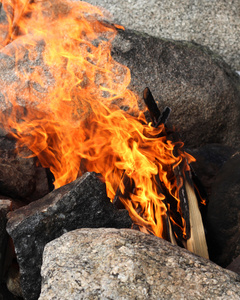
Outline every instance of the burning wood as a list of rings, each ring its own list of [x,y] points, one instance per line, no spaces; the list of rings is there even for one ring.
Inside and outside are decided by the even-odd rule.
[[[186,180],[185,185],[186,190],[188,197],[189,208],[190,220],[190,237],[187,241],[186,244],[186,248],[190,251],[203,257],[208,258],[209,258],[208,251],[205,234],[201,214],[198,207],[198,204],[196,196],[193,185],[192,185],[187,181]]]
[[[209,258],[204,228],[197,198],[195,193],[194,186],[191,179],[191,172],[188,166],[187,160],[185,157],[181,162],[173,171],[177,181],[180,204],[179,206],[179,201],[177,210],[171,209],[171,205],[170,203],[173,197],[166,194],[166,208],[168,212],[167,216],[167,220],[169,227],[169,235],[170,241],[174,244],[176,244],[176,239],[183,244],[185,248],[194,253],[206,258]],[[147,87],[144,91],[143,96],[145,102],[148,108],[154,126],[157,127],[161,124],[165,124],[170,112],[170,108],[165,108],[163,113],[161,115],[159,110],[149,89]],[[183,222],[179,224],[174,219],[173,213],[180,210],[181,212]],[[173,228],[177,229],[176,224],[181,228],[183,224],[184,227],[179,236],[179,230],[175,231]],[[175,155],[179,155],[177,147],[175,150]],[[175,141],[179,138],[175,136]],[[175,236],[173,234],[174,231]]]
[[[169,116],[171,111],[169,107],[165,107],[162,113],[163,114],[161,114],[155,101],[149,88],[145,88],[144,92],[143,93],[143,98],[146,105],[147,106],[150,113],[151,119],[153,123],[153,126],[157,128],[159,126],[163,124],[165,125]]]
[[[5,54],[16,58],[16,63],[26,55],[34,56],[35,45],[44,45],[42,55],[43,65],[28,71],[16,70],[16,76],[20,82],[30,82],[39,89],[47,90],[46,97],[37,98],[39,91],[29,98],[28,86],[22,91],[20,100],[12,91],[15,87],[14,83],[8,86],[0,81],[5,87],[6,109],[9,113],[1,114],[0,119],[3,127],[17,139],[19,146],[27,146],[38,159],[42,166],[50,169],[55,178],[54,187],[58,188],[73,181],[87,171],[101,173],[107,189],[107,195],[118,206],[121,202],[128,211],[136,226],[141,230],[178,243],[187,240],[190,236],[191,214],[189,219],[187,208],[189,199],[184,172],[190,171],[188,164],[195,159],[182,150],[182,143],[169,139],[170,130],[164,125],[170,113],[168,106],[161,114],[149,90],[145,90],[145,94],[152,119],[152,124],[148,124],[143,112],[139,112],[136,95],[128,89],[131,78],[129,69],[111,58],[111,42],[117,33],[115,26],[103,21],[104,15],[99,9],[81,1],[69,3],[67,14],[62,12],[61,1],[52,1],[49,7],[45,7],[46,3],[21,1],[17,9],[11,1],[4,4],[4,9],[9,15],[9,35],[2,43],[2,47],[11,41],[14,47],[4,48]],[[40,75],[47,71],[53,76],[54,86],[50,88]],[[119,107],[128,107],[128,111],[123,111]],[[60,5],[57,14],[54,5]]]

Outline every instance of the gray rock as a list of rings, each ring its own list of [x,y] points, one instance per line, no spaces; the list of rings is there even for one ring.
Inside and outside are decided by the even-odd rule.
[[[125,31],[120,31],[113,43],[113,56],[116,60],[125,65],[131,70],[132,79],[131,82],[131,88],[136,91],[139,96],[142,97],[142,92],[147,85],[150,89],[154,97],[158,102],[159,109],[162,111],[165,106],[169,106],[172,110],[169,121],[180,130],[183,141],[189,147],[197,147],[209,143],[220,143],[235,147],[239,146],[240,140],[240,77],[219,57],[218,57],[207,48],[190,42],[179,42],[155,38],[147,35],[143,35],[137,32],[127,30]],[[141,102],[140,107],[143,107]]]
[[[42,288],[39,300],[62,299],[170,299],[240,299],[240,277],[231,271],[225,270],[211,262],[154,236],[127,229],[118,230],[114,229],[101,229],[81,229],[66,234],[46,245],[43,256],[42,277]]]
[[[210,258],[218,264],[224,267],[228,266],[235,258],[240,255],[240,155],[238,151],[230,160],[225,163],[219,172],[212,187],[212,193],[209,201],[207,217],[208,239],[208,243],[210,255]]]
[[[227,62],[236,70],[240,70],[240,56],[239,58],[240,46],[239,40],[240,32],[240,2],[237,0],[232,0],[227,2],[224,0],[197,0],[193,1],[175,0],[170,1],[166,0],[134,0],[128,1],[120,0],[86,0],[90,3],[107,9],[111,13],[114,22],[122,24],[127,28],[140,31],[157,37],[192,41],[208,46],[214,51],[222,55]]]
[[[40,269],[42,262],[42,255],[45,245],[50,241],[69,231],[79,228],[88,227],[106,227],[127,228],[131,227],[132,222],[126,210],[120,211],[116,210],[107,197],[105,184],[97,177],[95,173],[85,173],[81,178],[50,193],[45,197],[15,211],[9,214],[9,220],[7,224],[7,230],[13,240],[20,269],[22,290],[24,298],[28,300],[38,299],[40,293],[41,283]]]
[[[127,30],[120,31],[114,42],[113,51],[113,57],[117,60],[130,68],[132,75],[131,87],[142,98],[143,89],[148,86],[151,90],[155,99],[159,101],[159,107],[162,111],[165,106],[169,106],[173,109],[169,120],[181,131],[183,140],[188,147],[196,147],[209,143],[221,143],[237,148],[240,143],[239,129],[240,125],[240,77],[217,55],[206,48],[191,42],[182,42],[152,37],[144,34]],[[4,95],[9,94],[23,107],[30,99],[35,99],[37,103],[46,97],[46,93],[55,83],[53,74],[54,68],[50,69],[43,62],[42,52],[44,48],[44,43],[38,42],[33,56],[31,52],[19,45],[20,39],[4,47],[13,55],[7,55],[2,52],[0,54],[0,83],[1,87],[0,100],[0,109],[8,111]],[[16,70],[15,61],[16,49],[17,47],[19,60],[17,67],[26,78],[20,80]],[[53,15],[59,16],[58,5],[52,1],[49,9],[53,9]],[[67,13],[70,2],[63,2],[60,12]],[[35,82],[34,71],[41,77],[41,85]],[[137,6],[141,6],[139,2],[130,1]],[[142,101],[140,101],[140,108],[144,108]],[[44,2],[47,7],[48,1]],[[151,0],[151,5],[155,3]]]
[[[0,136],[0,194],[17,199],[21,199],[25,202],[30,202],[37,199],[41,198],[46,195],[49,191],[47,177],[45,169],[41,167],[37,167],[35,158],[28,158],[28,156],[32,154],[28,149],[23,149],[20,151],[16,151],[16,142],[12,139],[5,136]]]

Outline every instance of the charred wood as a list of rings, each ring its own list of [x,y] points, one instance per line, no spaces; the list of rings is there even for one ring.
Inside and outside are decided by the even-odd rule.
[[[143,94],[143,98],[146,105],[149,111],[153,126],[154,127],[156,128],[162,124],[164,124],[165,125],[167,121],[170,114],[171,110],[169,107],[165,107],[162,113],[160,111],[157,105],[149,88],[147,86],[144,90]]]
[[[176,200],[169,192],[165,186],[164,183],[160,183],[160,180],[157,181],[161,184],[161,189],[166,198],[166,203],[165,203],[168,213],[168,217],[170,221],[171,227],[173,227],[175,234],[180,243],[183,240],[189,238],[190,232],[189,216],[188,207],[188,201],[187,196],[183,182],[184,178],[181,172],[182,167],[183,169],[184,162],[183,162],[173,170],[168,169],[170,174],[168,179],[171,180],[171,177],[176,178],[178,186],[180,187],[179,192],[180,202],[182,214],[186,224],[185,229],[185,236],[182,230],[184,226],[181,216],[179,212],[178,204]],[[161,114],[153,97],[149,89],[150,88],[145,88],[143,93],[143,97],[151,116],[152,122],[154,127],[158,127],[162,124],[166,125],[165,124],[171,111],[169,107],[165,108],[162,114]],[[175,156],[178,156],[178,151],[176,147],[175,152]],[[173,134],[173,139],[176,140],[176,134]]]
[[[181,213],[183,218],[185,222],[185,233],[183,237],[185,240],[189,238],[190,238],[190,228],[189,209],[189,202],[188,197],[185,186],[184,181],[185,183],[185,174],[183,174],[182,170],[184,170],[184,164],[187,162],[183,161],[173,170],[173,171],[177,181],[177,185],[179,188],[179,194]]]
[[[171,109],[169,107],[165,107],[163,111],[158,120],[157,124],[155,126],[156,128],[162,124],[166,125],[168,119],[171,112]]]
[[[149,111],[152,122],[154,127],[158,122],[159,118],[161,115],[161,113],[157,106],[156,102],[155,101],[149,88],[147,86],[144,90],[143,94],[143,98],[146,105]]]
[[[179,203],[175,199],[165,187],[163,183],[161,185],[161,190],[164,190],[164,194],[166,198],[165,203],[167,210],[167,223],[169,226],[168,231],[171,242],[180,244],[189,250],[206,258],[208,258],[208,252],[204,228],[200,210],[199,209],[199,203],[203,202],[201,194],[203,194],[202,189],[196,177],[194,182],[192,179],[191,169],[188,165],[187,159],[183,159],[178,166],[172,166],[168,173],[169,179],[177,180]],[[153,126],[157,128],[159,126],[163,124],[165,125],[170,113],[170,108],[166,107],[161,115],[161,113],[148,87],[143,92],[143,97],[151,116]],[[174,154],[176,158],[180,155],[179,150],[182,145],[178,133],[171,132],[171,138],[175,144]],[[173,231],[176,238],[173,239]],[[166,135],[169,135],[166,130]]]

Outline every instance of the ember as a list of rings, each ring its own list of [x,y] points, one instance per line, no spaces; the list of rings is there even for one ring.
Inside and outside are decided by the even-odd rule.
[[[135,224],[142,231],[166,238],[166,226],[173,226],[176,239],[187,240],[190,235],[180,201],[180,194],[183,188],[188,189],[183,183],[184,173],[190,171],[189,165],[195,159],[183,150],[183,144],[178,140],[171,140],[168,135],[164,123],[168,115],[168,110],[160,117],[153,116],[150,124],[146,119],[144,113],[138,110],[138,97],[127,88],[131,80],[129,69],[115,61],[111,56],[111,42],[117,33],[119,26],[107,23],[101,10],[83,2],[73,2],[69,5],[68,14],[63,14],[61,1],[49,3],[41,2],[18,1],[18,6],[11,0],[1,2],[7,14],[6,23],[1,30],[10,34],[0,37],[3,54],[11,56],[15,55],[16,62],[26,54],[34,59],[35,45],[41,43],[43,48],[42,56],[44,65],[27,71],[15,68],[18,78],[26,87],[20,99],[11,93],[15,83],[10,84],[5,94],[6,104],[5,112],[1,114],[1,125],[17,139],[19,147],[27,146],[38,159],[42,166],[50,169],[55,179],[54,185],[56,189],[83,175],[86,171],[100,173],[106,184],[108,197],[113,201],[116,195],[124,205]],[[44,81],[44,72],[51,72],[55,87],[49,87],[47,81]],[[29,98],[29,81],[37,91]],[[12,53],[6,46],[11,41],[14,45],[16,52]],[[179,215],[176,220],[172,211],[172,206]],[[41,97],[41,90],[47,90],[47,96]],[[57,5],[59,14],[52,8]],[[167,195],[171,200],[171,204],[166,199]],[[125,189],[130,185],[131,189]]]

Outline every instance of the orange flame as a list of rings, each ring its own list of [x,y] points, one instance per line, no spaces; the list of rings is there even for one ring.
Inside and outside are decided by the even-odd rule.
[[[129,69],[115,61],[111,56],[111,43],[117,33],[116,26],[104,22],[104,16],[101,10],[81,1],[76,2],[60,1],[26,1],[2,0],[2,5],[6,13],[5,22],[0,28],[3,33],[0,39],[0,54],[14,58],[16,80],[10,84],[0,80],[5,100],[5,106],[1,115],[1,124],[17,138],[19,146],[27,146],[39,160],[42,166],[50,169],[55,178],[55,189],[71,182],[87,170],[101,173],[105,181],[109,198],[113,200],[118,188],[123,192],[125,187],[120,182],[124,173],[134,182],[134,189],[130,194],[129,199],[121,199],[134,222],[143,231],[148,231],[162,238],[164,230],[163,226],[166,215],[165,196],[159,189],[158,179],[163,182],[172,196],[179,202],[177,182],[169,178],[168,171],[170,167],[174,169],[186,158],[191,162],[193,158],[181,150],[176,158],[173,153],[175,145],[163,134],[165,130],[163,125],[154,129],[145,119],[143,113],[138,111],[137,96],[127,88],[131,80]],[[34,68],[21,69],[19,62],[27,58],[31,62],[35,62]],[[127,108],[127,111],[121,110],[119,106]]]

